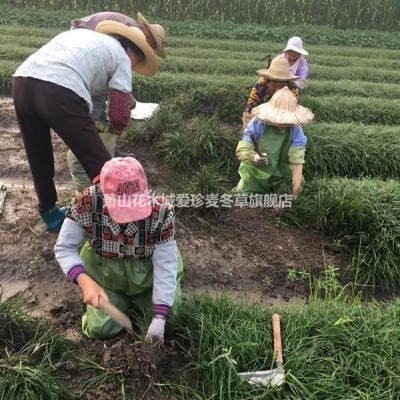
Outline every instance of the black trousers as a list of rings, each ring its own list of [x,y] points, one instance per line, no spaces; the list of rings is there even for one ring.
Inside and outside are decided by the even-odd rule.
[[[13,77],[13,97],[17,120],[22,137],[33,179],[35,189],[39,202],[39,208],[43,211],[51,209],[57,201],[57,195],[54,183],[54,160],[50,129],[54,130],[75,155],[91,180],[99,175],[103,165],[110,159],[110,155],[99,136],[86,101],[71,90],[53,83],[26,77]]]

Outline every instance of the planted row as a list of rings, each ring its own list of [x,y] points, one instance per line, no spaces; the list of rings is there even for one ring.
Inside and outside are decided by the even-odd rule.
[[[400,100],[396,99],[364,98],[356,97],[346,97],[337,95],[324,97],[312,97],[305,95],[303,101],[304,105],[312,110],[316,117],[316,122],[329,122],[333,123],[352,122],[356,122],[366,124],[378,124],[397,125],[400,117]]]
[[[200,59],[195,59],[184,57],[170,57],[162,61],[161,68],[163,71],[175,73],[213,74],[228,75],[252,75],[257,70],[266,66],[266,61],[260,56],[259,60],[248,59],[244,60],[216,59],[210,59],[206,58]],[[364,80],[369,82],[392,83],[400,83],[400,71],[398,70],[358,66],[331,67],[316,65],[310,65],[310,71],[311,75],[314,79],[321,80],[341,80],[345,79],[352,80]]]
[[[138,75],[134,75],[133,80],[133,91],[138,100],[157,102],[175,97],[180,94],[185,93],[197,88],[202,88],[223,86],[236,91],[238,87],[242,87],[244,91],[249,95],[251,89],[258,78],[257,74],[245,75],[216,75],[181,73],[178,74],[166,72],[162,72],[151,78],[145,78]],[[344,97],[342,98],[356,97],[392,99],[400,99],[400,86],[397,84],[385,84],[361,81],[339,80],[328,81],[322,80],[318,80],[311,78],[308,83],[306,94],[310,97],[322,97],[337,95]]]
[[[249,384],[240,380],[236,373],[273,369],[276,356],[273,350],[271,318],[274,310],[234,302],[223,296],[213,300],[208,296],[196,296],[187,301],[174,325],[180,341],[189,344],[184,347],[190,347],[189,356],[196,355],[191,365],[191,371],[196,378],[191,380],[185,391],[185,398],[196,399],[209,398],[251,400],[255,399],[278,400],[322,399],[326,400],[361,399],[387,400],[396,398],[400,390],[400,365],[397,360],[400,355],[400,333],[397,325],[400,302],[395,302],[384,305],[373,302],[365,304],[344,302],[339,300],[325,301],[312,300],[307,307],[286,307],[277,310],[281,317],[284,366],[286,377],[284,387],[273,388]],[[330,294],[335,281],[328,279],[321,283]]]
[[[252,85],[250,77],[242,85],[229,82],[229,78],[225,84],[218,77],[210,83],[201,79],[189,81],[181,80],[178,74],[176,79],[171,81],[168,85],[157,84],[163,80],[163,76],[151,78],[144,78],[134,77],[134,95],[142,102],[159,102],[164,100],[173,101],[182,111],[184,115],[188,118],[198,115],[212,116],[217,115],[223,121],[233,123],[240,123],[241,116]],[[357,122],[365,124],[377,124],[396,125],[400,119],[400,100],[394,99],[351,97],[340,95],[322,97],[322,93],[318,98],[307,94],[302,99],[303,104],[314,112],[317,122],[330,122],[334,123],[351,122]],[[0,90],[2,94],[11,94],[11,77],[20,63],[13,61],[3,61],[1,65],[0,82]],[[323,92],[323,86],[319,88]]]
[[[345,98],[341,96],[333,96],[322,98],[311,97],[306,95],[302,100],[304,105],[312,110],[316,117],[316,122],[358,122],[366,124],[379,124],[396,125],[400,119],[400,100],[394,100],[361,98],[353,97]],[[231,88],[219,85],[193,90],[185,94],[180,95],[174,100],[188,118],[194,115],[201,115],[212,116],[216,114],[223,120],[229,122],[239,122],[243,112],[248,95],[248,88],[235,87]]]
[[[256,70],[260,68],[266,68],[267,56],[249,57],[245,60],[241,60],[233,58],[218,58],[210,56],[209,58],[192,58],[180,56],[175,56],[172,54],[165,60],[163,60],[160,67],[162,71],[174,74],[207,74],[211,75],[218,74],[228,76],[253,76],[256,80]],[[392,84],[400,83],[400,74],[399,70],[391,67],[377,69],[373,67],[357,66],[336,67],[324,66],[317,64],[310,64],[310,80],[323,81],[333,81],[348,80],[373,83]],[[27,43],[23,46],[16,46],[10,43],[0,46],[0,56],[2,60],[12,60],[22,62],[40,46],[35,47]],[[382,87],[382,94],[385,92]],[[209,62],[212,58],[213,62]]]
[[[304,128],[308,138],[307,153],[307,162],[305,167],[306,181],[315,177],[333,177],[338,176],[358,179],[366,177],[373,177],[385,180],[390,179],[397,179],[400,175],[400,132],[397,126],[390,127],[382,125],[346,124],[338,124],[316,123]]]
[[[342,178],[332,179],[321,178],[307,182],[301,195],[296,201],[292,217],[296,223],[304,227],[315,228],[327,235],[335,236],[350,246],[353,251],[354,261],[351,273],[353,279],[362,284],[385,288],[397,286],[400,278],[400,182],[393,180],[364,179],[360,180]]]

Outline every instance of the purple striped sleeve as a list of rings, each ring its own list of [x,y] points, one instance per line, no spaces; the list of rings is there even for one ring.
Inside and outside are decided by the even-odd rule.
[[[68,280],[69,280],[74,283],[77,284],[76,280],[80,274],[85,273],[85,270],[83,266],[81,265],[77,265],[70,269],[68,273]]]
[[[162,304],[155,304],[154,307],[154,316],[166,318],[169,312],[169,306]]]

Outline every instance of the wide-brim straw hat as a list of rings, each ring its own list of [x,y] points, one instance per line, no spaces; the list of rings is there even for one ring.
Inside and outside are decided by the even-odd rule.
[[[270,101],[253,108],[252,115],[262,121],[272,125],[283,127],[289,127],[299,125],[305,125],[311,123],[314,118],[314,114],[309,109],[298,104],[297,98],[287,86],[275,92]]]
[[[106,20],[97,24],[96,28],[96,32],[107,34],[115,34],[123,36],[132,42],[140,48],[144,54],[145,59],[133,65],[132,69],[139,74],[146,76],[152,76],[157,73],[159,65],[158,59],[150,45],[147,42],[145,35],[139,28],[133,27],[129,27],[122,23],[111,20]]]
[[[166,35],[165,30],[161,25],[157,24],[150,24],[144,16],[139,12],[138,15],[138,20],[139,24],[146,25],[152,34],[156,42],[157,47],[153,50],[158,56],[162,58],[166,58],[166,53],[164,48],[165,42],[165,37]]]
[[[306,56],[309,54],[303,47],[303,43],[301,38],[297,36],[296,36],[289,39],[286,48],[282,51],[285,52],[291,50],[296,52],[302,55]]]
[[[257,74],[266,78],[273,81],[290,81],[298,79],[299,77],[292,74],[289,68],[289,64],[284,55],[279,55],[272,60],[270,65],[268,69],[261,69],[257,71]]]

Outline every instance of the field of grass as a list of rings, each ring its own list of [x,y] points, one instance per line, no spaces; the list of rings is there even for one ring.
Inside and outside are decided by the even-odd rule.
[[[141,101],[160,102],[161,108],[155,118],[143,124],[131,124],[126,137],[151,142],[156,157],[174,168],[188,172],[189,185],[207,192],[229,190],[237,179],[234,149],[240,136],[241,116],[248,94],[257,77],[255,70],[264,67],[269,54],[276,55],[284,46],[286,42],[279,42],[279,34],[273,41],[251,42],[240,39],[240,30],[232,32],[235,40],[168,36],[168,58],[161,62],[160,73],[152,79],[134,75],[134,96]],[[309,52],[310,72],[309,86],[301,101],[315,113],[315,123],[304,129],[309,138],[308,159],[305,170],[307,183],[315,177],[328,178],[340,177],[358,179],[369,177],[382,180],[382,186],[389,179],[396,179],[399,175],[399,137],[397,125],[400,118],[400,57],[398,51],[387,49],[397,34],[387,35],[380,48],[315,44],[323,29],[319,27],[307,48]],[[52,37],[63,30],[65,23],[77,14],[60,14],[59,26],[46,29],[42,27],[11,25],[0,25],[0,33],[3,39],[0,45],[0,93],[9,95],[11,91],[11,75],[21,62]],[[355,250],[355,266],[369,272],[357,276],[369,279],[362,284],[371,283],[384,286],[389,282],[396,282],[398,272],[386,267],[382,257],[370,257]],[[21,11],[16,19],[26,18],[34,26],[41,14]],[[357,244],[366,233],[362,230],[354,233]],[[207,27],[199,28],[197,36],[207,36]],[[400,261],[397,254],[390,254],[394,264]],[[349,41],[355,34],[349,30],[347,37]],[[309,185],[318,193],[318,185]],[[341,30],[334,38],[345,35]],[[334,231],[339,236],[346,232]],[[377,273],[383,267],[385,274]],[[204,184],[207,179],[215,183]]]
[[[241,115],[249,92],[257,77],[255,71],[265,66],[267,56],[282,50],[288,37],[297,32],[305,37],[309,55],[311,77],[302,102],[315,113],[315,123],[304,128],[309,140],[305,170],[306,184],[289,217],[292,222],[307,229],[317,229],[346,243],[353,251],[354,264],[348,275],[356,282],[385,288],[398,286],[400,275],[400,182],[400,128],[400,61],[398,33],[377,33],[373,31],[336,31],[329,28],[305,26],[290,29],[230,24],[168,22],[168,58],[161,63],[160,73],[154,78],[134,77],[134,95],[140,101],[161,102],[161,107],[153,119],[141,124],[132,124],[125,138],[150,143],[155,157],[175,169],[186,172],[187,180],[181,184],[204,193],[228,191],[238,180],[235,148],[241,134]],[[309,307],[282,311],[285,349],[285,367],[289,375],[283,390],[250,387],[239,381],[235,372],[271,368],[273,361],[269,332],[272,311],[246,307],[221,299],[215,302],[206,297],[194,298],[185,307],[181,316],[172,323],[180,350],[191,362],[189,369],[196,380],[165,383],[183,399],[272,399],[383,400],[399,398],[400,388],[399,368],[400,342],[396,317],[400,311],[398,302],[383,304],[374,303],[362,304],[357,297],[348,302],[349,290],[338,288],[337,276],[333,275],[324,281],[312,282],[313,292]],[[39,10],[18,11],[1,5],[7,21],[0,25],[0,94],[11,94],[11,75],[22,61],[57,33],[67,29],[70,20],[85,13],[55,11],[49,23],[50,14]],[[59,346],[68,346],[61,341],[55,347],[45,347],[44,360],[38,361],[44,372],[49,371],[51,397],[39,386],[45,395],[25,398],[69,398],[64,387],[58,385],[58,367],[62,367],[64,360],[58,357]],[[16,360],[11,368],[4,350],[0,355],[0,393],[20,394],[20,386],[9,386],[11,382],[21,383],[21,375],[14,375]],[[31,372],[30,354],[16,352],[16,357],[27,361],[25,372]],[[0,308],[0,323],[3,312],[10,321],[15,317]],[[28,347],[19,347],[30,350],[30,337],[24,334],[23,338]],[[252,33],[258,32],[257,40],[248,41]],[[20,336],[16,336],[5,341],[18,341]],[[40,335],[46,338],[46,331],[40,330]]]

